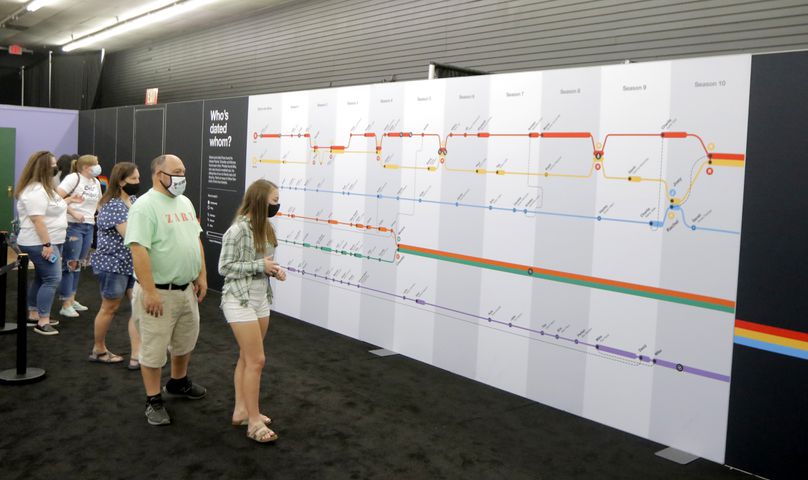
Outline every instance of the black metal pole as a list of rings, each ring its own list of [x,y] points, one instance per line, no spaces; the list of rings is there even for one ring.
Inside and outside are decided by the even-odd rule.
[[[27,330],[26,325],[28,313],[27,304],[27,272],[29,259],[27,255],[20,255],[18,266],[18,284],[17,307],[17,317],[22,327],[18,329],[17,336],[16,370],[18,376],[25,374],[27,362]]]
[[[17,317],[18,325],[22,325],[17,330],[17,344],[16,369],[11,369],[0,372],[0,383],[11,384],[17,384],[32,383],[43,379],[46,371],[40,368],[27,367],[27,328],[25,327],[28,313],[27,302],[27,279],[29,259],[26,254],[19,255],[18,272]]]
[[[17,324],[10,322],[6,323],[6,307],[7,275],[0,275],[0,334],[15,332]],[[0,231],[0,270],[7,265],[8,248],[6,242],[6,232]]]

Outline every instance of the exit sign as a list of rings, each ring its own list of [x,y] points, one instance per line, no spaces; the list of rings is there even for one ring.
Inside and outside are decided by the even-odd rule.
[[[8,49],[9,53],[13,55],[22,55],[23,51],[22,47],[19,45],[14,44],[16,45],[10,45]]]
[[[148,105],[156,105],[158,101],[158,88],[150,88],[146,90],[146,99],[145,104]]]

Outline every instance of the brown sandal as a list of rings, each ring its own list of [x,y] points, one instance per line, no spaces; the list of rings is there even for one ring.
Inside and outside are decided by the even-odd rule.
[[[107,364],[120,363],[125,359],[122,356],[116,355],[108,351],[98,353],[94,351],[90,354],[88,360],[94,363],[103,363]]]
[[[262,423],[259,427],[252,430],[248,430],[247,437],[259,443],[268,443],[276,441],[278,439],[278,435],[273,431],[263,424]]]
[[[246,426],[249,424],[249,420],[250,419],[246,418],[239,422],[237,421],[233,421],[232,424],[234,426]],[[272,423],[272,419],[271,418],[264,415],[260,415],[265,418],[264,419],[264,423],[267,427],[268,426]]]

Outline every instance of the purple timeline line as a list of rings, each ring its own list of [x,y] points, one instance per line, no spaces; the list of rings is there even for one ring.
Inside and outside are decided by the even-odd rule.
[[[730,376],[673,362],[659,358],[653,358],[643,355],[638,355],[632,352],[600,344],[591,344],[576,338],[570,338],[540,330],[533,329],[498,320],[427,302],[421,299],[409,298],[405,295],[401,295],[376,289],[359,284],[355,284],[342,280],[338,280],[314,273],[309,273],[293,267],[287,267],[288,272],[298,273],[302,276],[308,275],[321,279],[401,299],[414,302],[419,305],[428,306],[485,321],[536,334],[556,340],[569,342],[577,345],[595,349],[599,352],[618,356],[656,366],[675,370],[682,373],[686,373],[724,382],[730,382]]]

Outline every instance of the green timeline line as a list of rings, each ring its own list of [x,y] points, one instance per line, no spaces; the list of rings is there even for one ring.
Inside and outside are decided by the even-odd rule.
[[[348,250],[339,249],[311,244],[306,242],[300,242],[282,239],[278,239],[280,242],[321,251],[335,255],[341,255],[370,260],[374,260],[391,264],[395,262],[395,260],[389,260],[379,257],[374,257],[365,255],[359,252],[352,252]]]
[[[725,312],[734,313],[735,309],[731,307],[693,299],[683,298],[668,294],[645,291],[579,279],[569,278],[562,276],[492,264],[410,249],[400,245],[398,251],[423,257],[498,271],[563,283],[581,286],[648,298],[693,306]]]

